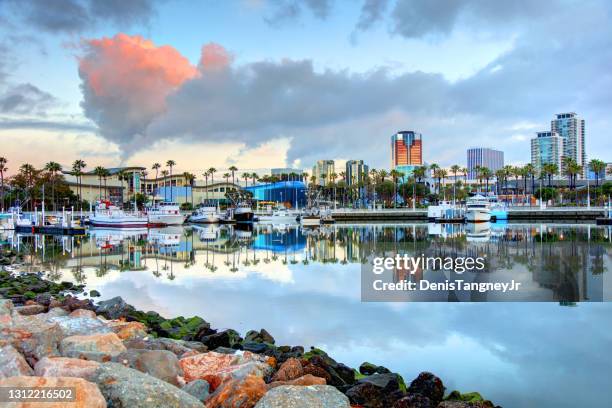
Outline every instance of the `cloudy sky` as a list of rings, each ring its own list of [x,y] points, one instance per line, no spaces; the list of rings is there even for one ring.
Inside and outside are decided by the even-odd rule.
[[[490,146],[505,150],[507,162],[516,164],[529,162],[529,140],[536,131],[547,129],[555,112],[575,111],[587,120],[587,156],[611,162],[612,90],[612,4],[606,0],[574,1],[569,0],[493,2],[485,0],[238,0],[234,1],[122,0],[0,0],[0,155],[9,158],[9,169],[26,160],[38,166],[51,159],[68,166],[75,158],[83,158],[89,166],[129,164],[148,166],[155,161],[176,160],[180,169],[198,173],[211,166],[222,169],[234,164],[242,170],[287,166],[309,168],[316,159],[364,159],[376,169],[390,166],[390,134],[403,128],[419,131],[424,135],[424,160],[444,165],[465,164],[465,148],[472,146]]]

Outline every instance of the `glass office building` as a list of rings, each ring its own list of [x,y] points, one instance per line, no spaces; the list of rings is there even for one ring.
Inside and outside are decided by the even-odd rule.
[[[565,139],[559,136],[556,132],[545,131],[541,132],[537,132],[536,137],[531,140],[531,162],[538,172],[540,172],[544,164],[552,164],[556,165],[560,172],[561,169],[564,152],[564,147]]]
[[[583,177],[587,168],[587,162],[585,146],[585,120],[581,118],[574,112],[564,113],[556,114],[554,119],[551,122],[551,132],[557,134],[564,139],[563,155],[573,159],[579,165],[583,167]]]
[[[395,169],[398,166],[404,166],[408,165],[413,166],[418,166],[422,165],[422,134],[412,131],[401,131],[391,136],[391,149],[392,159],[391,168]]]
[[[467,161],[468,177],[475,180],[478,176],[476,169],[479,167],[485,167],[494,172],[504,167],[504,153],[501,151],[488,148],[483,148],[479,147],[477,148],[471,148],[467,150]]]

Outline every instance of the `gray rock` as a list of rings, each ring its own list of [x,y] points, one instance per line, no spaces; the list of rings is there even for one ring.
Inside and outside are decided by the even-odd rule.
[[[148,338],[125,340],[124,345],[129,349],[163,350],[167,350],[172,352],[178,357],[182,356],[185,353],[194,350],[200,352],[205,352],[209,350],[201,342],[178,340],[163,338],[158,338],[146,337]]]
[[[59,356],[58,346],[62,336],[62,331],[56,323],[47,322],[37,316],[21,316],[15,315],[11,326],[0,332],[0,343],[11,344],[22,354],[31,365],[34,365],[36,361],[46,356]]]
[[[104,334],[82,335],[71,336],[63,339],[60,344],[60,349],[61,355],[65,357],[86,359],[101,362],[106,362],[126,351],[126,348],[116,334],[112,333],[102,333]]]
[[[316,385],[314,386],[282,386],[276,387],[267,392],[259,401],[254,408],[284,408],[288,407],[295,408],[350,408],[349,399],[334,387],[326,385]]]
[[[104,301],[99,302],[95,310],[98,315],[102,315],[109,319],[118,319],[126,316],[135,310],[134,307],[126,303],[121,297],[118,296],[111,299]]]
[[[118,408],[168,408],[172,407],[181,408],[202,408],[202,403],[196,398],[184,391],[170,384],[151,376],[116,363],[103,363],[90,380],[96,383],[106,400],[109,407]]]
[[[24,358],[12,345],[7,345],[0,348],[0,379],[15,376],[29,376],[33,375],[33,371]]]
[[[20,306],[15,308],[15,311],[21,315],[27,316],[36,315],[44,312],[46,307],[38,304],[31,304],[33,305]]]
[[[203,402],[209,397],[210,393],[210,386],[208,382],[201,379],[196,380],[192,381],[184,386],[182,390],[188,393]]]
[[[132,349],[118,355],[113,360],[150,375],[174,385],[177,386],[179,385],[177,377],[183,374],[177,356],[172,352],[165,350]]]
[[[110,328],[106,326],[103,322],[96,318],[81,317],[57,316],[53,316],[46,319],[52,323],[57,323],[62,331],[64,337],[79,335],[101,334],[113,332]]]

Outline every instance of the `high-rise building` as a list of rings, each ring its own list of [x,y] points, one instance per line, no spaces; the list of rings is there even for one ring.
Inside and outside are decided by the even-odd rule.
[[[504,153],[501,151],[488,148],[476,147],[467,149],[467,161],[468,177],[471,179],[476,179],[478,175],[477,172],[477,167],[485,167],[494,172],[504,167]]]
[[[551,132],[555,133],[564,139],[564,147],[563,155],[572,159],[583,168],[583,177],[586,173],[587,169],[587,162],[585,146],[585,120],[581,118],[574,112],[556,114],[554,119],[551,122]]]
[[[322,186],[326,185],[332,181],[330,176],[335,173],[335,165],[333,160],[318,160],[313,168],[312,173],[316,180],[315,184]]]
[[[531,140],[531,162],[538,172],[541,170],[543,165],[548,164],[552,164],[556,165],[560,172],[561,169],[564,152],[565,139],[559,136],[557,133],[549,131],[536,132],[536,137]]]
[[[404,165],[418,166],[422,165],[422,134],[412,131],[401,131],[391,136],[392,168]]]
[[[368,175],[369,169],[368,165],[364,164],[364,160],[348,160],[346,163],[345,179],[347,186],[351,186],[360,182],[364,181]]]

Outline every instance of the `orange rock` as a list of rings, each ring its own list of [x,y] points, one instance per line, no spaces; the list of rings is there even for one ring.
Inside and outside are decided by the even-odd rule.
[[[81,317],[96,318],[97,316],[95,312],[91,310],[83,309],[77,309],[72,312],[71,312],[69,316],[72,317]]]
[[[60,349],[62,356],[66,357],[79,358],[104,362],[109,361],[114,357],[127,350],[119,338],[115,333],[99,334],[67,337],[62,340],[60,344]]]
[[[314,376],[310,374],[305,375],[300,377],[289,381],[274,381],[267,385],[267,389],[269,390],[278,386],[285,385],[303,386],[318,385],[326,385],[327,383],[324,378]]]
[[[299,360],[295,358],[290,358],[283,363],[279,369],[274,375],[272,379],[273,382],[278,381],[290,381],[300,377],[304,375],[304,371],[302,366]]]
[[[0,387],[73,387],[75,394],[75,401],[57,402],[28,402],[14,403],[10,406],[16,408],[95,408],[106,408],[106,402],[100,391],[96,385],[80,378],[62,377],[45,377],[23,376],[17,376],[0,380]]]
[[[237,363],[237,358],[235,355],[212,352],[202,353],[189,357],[182,358],[179,362],[184,373],[185,382],[190,382],[197,379],[204,379],[206,375],[214,373]]]
[[[73,358],[57,357],[46,357],[37,362],[34,372],[36,376],[49,377],[75,377],[87,379],[91,377],[98,368],[100,364],[98,362]]]
[[[266,361],[266,362],[272,369],[276,368],[277,362],[276,358],[272,356],[269,356]]]
[[[223,384],[210,396],[205,405],[206,408],[253,408],[264,395],[267,391],[265,382],[259,377],[250,375],[242,379],[231,380]]]
[[[134,338],[145,337],[147,334],[146,330],[146,326],[142,323],[133,321],[134,322],[125,322],[120,325],[115,326],[111,326],[111,330],[115,332],[120,339],[125,340],[129,340]]]

